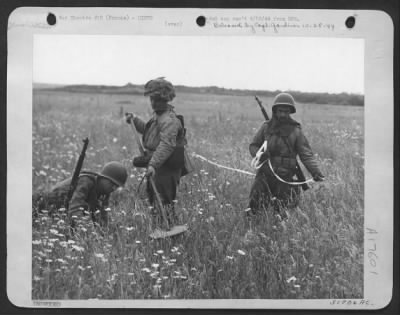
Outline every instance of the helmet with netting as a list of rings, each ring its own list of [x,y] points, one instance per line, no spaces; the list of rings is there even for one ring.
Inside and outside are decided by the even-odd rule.
[[[160,77],[149,81],[145,84],[144,89],[144,96],[149,96],[153,97],[158,100],[162,100],[167,102],[172,101],[175,97],[175,91],[173,86],[172,83],[164,79],[164,77]]]

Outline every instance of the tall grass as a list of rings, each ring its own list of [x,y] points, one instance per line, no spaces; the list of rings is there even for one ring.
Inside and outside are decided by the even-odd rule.
[[[363,222],[364,196],[363,117],[361,108],[348,108],[332,106],[300,105],[296,119],[302,122],[304,131],[318,157],[327,180],[303,194],[298,208],[289,212],[289,219],[284,226],[269,212],[250,222],[245,219],[244,211],[253,177],[217,168],[193,158],[196,171],[182,179],[176,207],[180,221],[189,224],[189,232],[171,239],[150,240],[151,224],[150,212],[142,190],[138,185],[143,173],[131,166],[131,158],[138,153],[130,131],[120,114],[126,111],[134,111],[146,118],[150,113],[146,99],[139,97],[34,92],[33,133],[33,190],[47,189],[72,173],[84,136],[90,136],[90,144],[84,166],[98,172],[104,163],[111,160],[121,161],[127,166],[130,176],[125,188],[112,194],[110,210],[110,224],[106,230],[94,225],[90,220],[82,221],[73,237],[67,238],[65,214],[61,210],[55,218],[42,214],[33,219],[32,299],[148,299],[261,298],[265,299],[322,298],[361,298],[363,294]],[[175,103],[177,110],[185,115],[189,144],[188,149],[226,165],[251,171],[249,164],[248,144],[262,120],[252,99],[241,97],[186,94],[178,96]]]

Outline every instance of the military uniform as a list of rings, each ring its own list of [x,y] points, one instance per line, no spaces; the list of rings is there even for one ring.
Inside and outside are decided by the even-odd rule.
[[[136,130],[143,135],[142,140],[145,151],[145,155],[149,158],[148,166],[151,166],[157,171],[153,177],[156,188],[160,195],[163,204],[167,209],[167,214],[172,224],[174,220],[175,215],[173,206],[184,164],[184,147],[186,143],[183,127],[180,120],[177,117],[171,105],[168,105],[167,110],[159,112],[154,112],[153,116],[147,123],[135,116],[133,120]],[[154,205],[155,199],[154,192],[149,182],[147,184],[147,191],[150,203]]]
[[[290,117],[284,122],[279,121],[274,115],[271,120],[264,122],[254,137],[249,147],[250,154],[254,157],[265,141],[267,141],[267,154],[274,172],[283,180],[289,182],[293,182],[297,163],[296,157],[299,156],[301,161],[314,178],[324,178],[320,170],[319,171],[318,163],[312,151],[308,142],[301,129],[301,125]],[[285,213],[280,211],[283,208],[295,206],[298,200],[299,186],[291,185],[281,182],[273,173],[268,162],[266,162],[258,169],[255,180],[251,188],[249,207],[249,214],[254,214],[258,210],[271,204],[277,212]],[[295,112],[293,97],[288,97],[286,93],[282,93],[283,98],[288,98],[290,102],[280,105],[292,105],[291,112]]]
[[[109,197],[111,195],[99,195],[96,188],[99,174],[85,171],[82,171],[78,179],[78,182],[68,207],[67,195],[70,188],[71,178],[69,178],[55,185],[49,192],[39,193],[34,196],[34,208],[39,212],[42,210],[48,210],[51,214],[55,214],[59,208],[68,208],[68,216],[70,219],[74,216],[81,217],[87,214],[90,214],[93,220],[103,225],[107,225],[107,214],[105,209],[108,205]]]

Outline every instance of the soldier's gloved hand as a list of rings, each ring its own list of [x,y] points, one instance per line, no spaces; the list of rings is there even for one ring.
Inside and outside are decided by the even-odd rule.
[[[135,114],[131,113],[125,113],[126,122],[129,124],[130,124],[134,121],[133,120],[136,116]]]
[[[151,166],[148,166],[146,174],[147,177],[152,177],[154,176],[156,172],[153,166],[149,165]]]
[[[313,176],[314,181],[319,182],[324,180],[324,176],[321,174],[317,174]]]

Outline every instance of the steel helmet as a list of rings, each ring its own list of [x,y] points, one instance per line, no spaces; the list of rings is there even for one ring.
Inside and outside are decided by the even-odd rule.
[[[272,108],[272,110],[274,113],[276,109],[274,109],[275,106],[284,105],[290,107],[291,113],[295,113],[296,111],[295,105],[295,101],[293,97],[288,93],[283,93],[285,92],[281,93],[280,93],[275,97]]]
[[[103,168],[100,173],[100,177],[101,176],[108,179],[114,183],[115,184],[121,187],[125,184],[128,175],[126,169],[120,162],[113,161],[108,163],[103,167]]]
[[[145,85],[144,88],[144,96],[151,96],[159,100],[162,100],[167,102],[172,101],[175,97],[175,91],[173,86],[172,83],[164,79],[164,77],[160,77],[153,80],[148,81]]]

